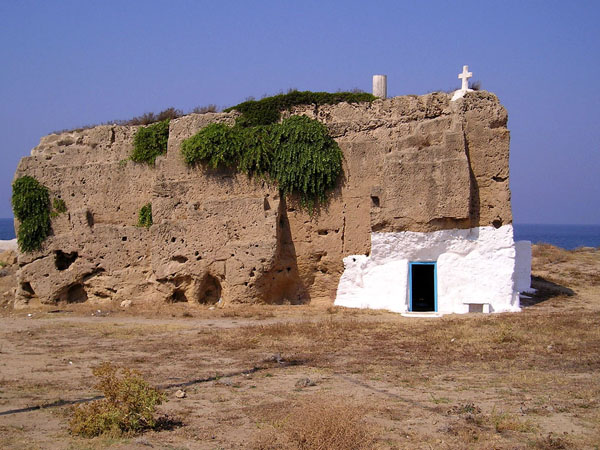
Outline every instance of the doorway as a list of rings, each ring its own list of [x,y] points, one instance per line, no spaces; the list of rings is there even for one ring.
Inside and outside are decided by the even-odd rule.
[[[436,262],[409,262],[409,295],[410,299],[409,306],[409,311],[414,312],[437,312],[437,283]]]

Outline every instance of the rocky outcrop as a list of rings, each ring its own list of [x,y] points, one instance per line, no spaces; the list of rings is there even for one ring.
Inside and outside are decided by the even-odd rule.
[[[288,114],[305,114],[324,123],[344,153],[343,175],[329,200],[311,215],[293,198],[281,198],[275,185],[231,171],[185,166],[179,152],[181,142],[212,122],[234,123],[236,113],[193,114],[171,121],[167,153],[152,166],[127,161],[137,127],[114,125],[44,137],[29,157],[22,159],[14,176],[31,175],[48,187],[52,196],[65,200],[67,211],[52,220],[52,233],[39,252],[20,254],[16,306],[63,301],[201,302],[333,303],[345,256],[369,253],[371,232],[428,231],[508,224],[512,222],[508,181],[509,133],[506,128],[507,113],[492,93],[472,92],[454,103],[445,93],[390,98],[369,103],[297,107]],[[145,203],[152,203],[153,225],[148,229],[136,226],[138,212]]]

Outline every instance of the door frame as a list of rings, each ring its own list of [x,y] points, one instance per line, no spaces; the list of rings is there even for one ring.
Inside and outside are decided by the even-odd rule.
[[[408,289],[409,297],[408,301],[409,305],[409,312],[412,312],[412,269],[413,265],[433,265],[434,289],[434,312],[438,312],[438,305],[437,272],[437,261],[410,261],[409,264],[409,291]]]

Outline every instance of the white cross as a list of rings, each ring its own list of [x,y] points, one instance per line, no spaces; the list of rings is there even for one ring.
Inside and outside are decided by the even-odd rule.
[[[464,65],[463,68],[463,72],[457,76],[460,79],[462,79],[462,85],[461,90],[465,91],[468,90],[468,79],[472,77],[473,76],[472,72],[468,72],[468,65]]]

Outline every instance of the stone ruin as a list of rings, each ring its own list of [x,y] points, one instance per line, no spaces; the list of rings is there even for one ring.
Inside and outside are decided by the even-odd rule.
[[[52,233],[38,252],[20,253],[15,307],[60,302],[131,302],[144,305],[160,302],[306,304],[383,308],[401,312],[414,311],[453,312],[519,310],[518,291],[525,289],[518,273],[527,271],[526,263],[520,263],[513,239],[509,184],[509,135],[506,112],[495,95],[485,91],[467,92],[455,102],[445,93],[379,99],[369,103],[295,107],[285,114],[303,114],[323,122],[344,153],[343,174],[327,202],[311,214],[293,198],[282,198],[276,187],[232,170],[185,166],[180,155],[180,143],[208,124],[220,122],[233,125],[238,112],[192,114],[170,121],[168,151],[152,166],[128,161],[137,127],[110,125],[46,136],[18,166],[15,176],[32,175],[49,189],[52,197],[63,199],[68,211],[52,219]],[[151,202],[154,223],[149,229],[136,226],[139,209]],[[423,296],[434,296],[436,301],[418,298],[421,280],[427,284]]]

